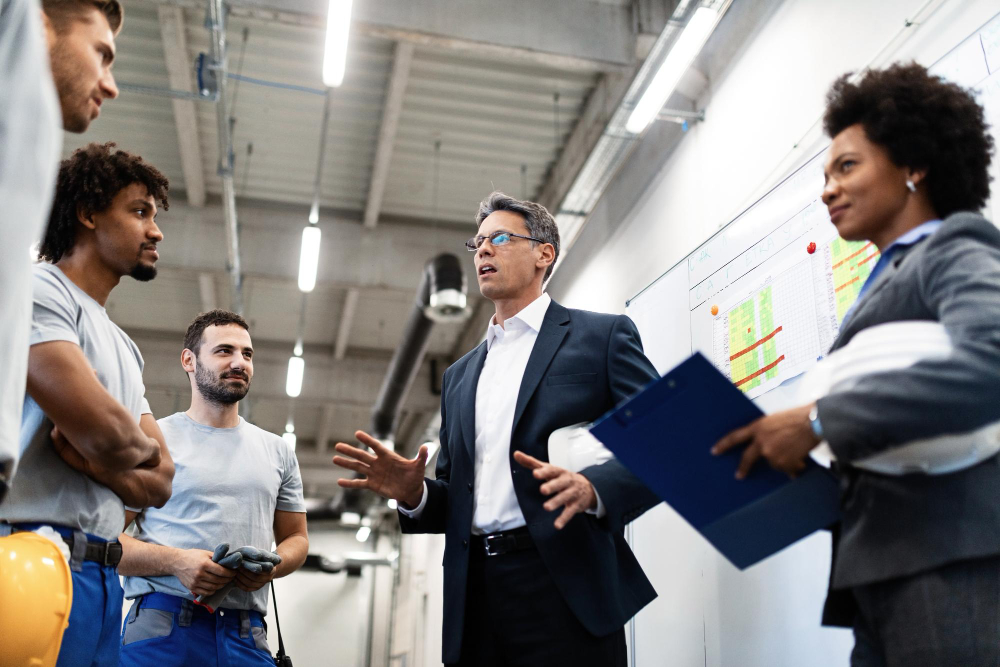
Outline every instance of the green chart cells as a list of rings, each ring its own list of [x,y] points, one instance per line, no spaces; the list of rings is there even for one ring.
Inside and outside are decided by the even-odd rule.
[[[842,322],[847,312],[857,299],[861,289],[875,265],[880,254],[877,248],[870,242],[862,241],[852,242],[836,237],[829,245],[830,262],[833,274],[837,319],[838,323]]]

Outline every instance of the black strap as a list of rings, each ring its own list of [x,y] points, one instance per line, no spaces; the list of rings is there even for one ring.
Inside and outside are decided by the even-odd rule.
[[[280,623],[278,615],[278,610],[273,582],[273,579],[270,583],[271,593],[274,604],[275,621],[278,637],[279,648],[276,658],[276,662],[282,660],[286,657],[280,627]]]

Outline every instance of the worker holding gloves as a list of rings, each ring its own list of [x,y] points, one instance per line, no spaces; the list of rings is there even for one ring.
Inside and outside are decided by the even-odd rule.
[[[125,597],[134,601],[122,628],[120,665],[131,667],[222,667],[251,665],[274,666],[264,623],[271,581],[297,570],[307,557],[308,541],[301,477],[293,449],[281,437],[262,430],[239,417],[238,402],[247,394],[253,375],[253,351],[247,323],[236,313],[218,310],[199,315],[188,329],[180,362],[190,379],[192,390],[191,408],[158,421],[176,465],[172,497],[161,509],[149,508],[126,516],[133,529],[121,536],[122,557],[118,570],[124,577]]]

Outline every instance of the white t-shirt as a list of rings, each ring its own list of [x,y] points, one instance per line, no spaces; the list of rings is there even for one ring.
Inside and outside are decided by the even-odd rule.
[[[136,520],[135,538],[148,543],[184,549],[203,549],[211,551],[220,543],[227,542],[232,550],[247,545],[270,551],[274,540],[273,526],[275,511],[305,512],[301,477],[295,453],[284,439],[243,420],[234,428],[216,428],[195,422],[186,413],[180,412],[158,420],[175,465],[172,496],[163,508],[146,508]],[[131,577],[124,578],[125,597],[130,599],[152,592],[161,592],[190,599],[194,597],[175,576]],[[232,609],[252,609],[266,615],[268,588],[264,587],[250,594],[234,587],[219,606]]]
[[[50,436],[52,423],[31,396],[25,396],[20,432],[21,459],[7,498],[0,504],[0,521],[12,523],[45,523],[66,526],[109,540],[116,539],[124,528],[124,510],[122,502],[113,491],[67,465],[53,448]],[[33,267],[33,308],[30,345],[54,341],[68,341],[79,345],[102,385],[139,421],[142,414],[150,413],[142,377],[143,360],[136,345],[108,316],[104,308],[77,286],[56,266],[42,262]]]
[[[0,4],[0,103],[0,239],[0,350],[3,356],[0,360],[0,476],[11,474],[20,450],[18,437],[25,386],[31,311],[31,264],[28,250],[39,240],[51,206],[62,143],[61,117],[56,93],[49,69],[49,59],[41,22],[40,3],[35,0],[3,0]]]

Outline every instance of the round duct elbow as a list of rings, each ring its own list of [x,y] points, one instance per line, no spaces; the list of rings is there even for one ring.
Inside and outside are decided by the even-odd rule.
[[[426,276],[429,295],[423,310],[425,316],[436,323],[445,323],[463,321],[467,316],[467,280],[458,257],[452,254],[441,254],[428,263]]]

